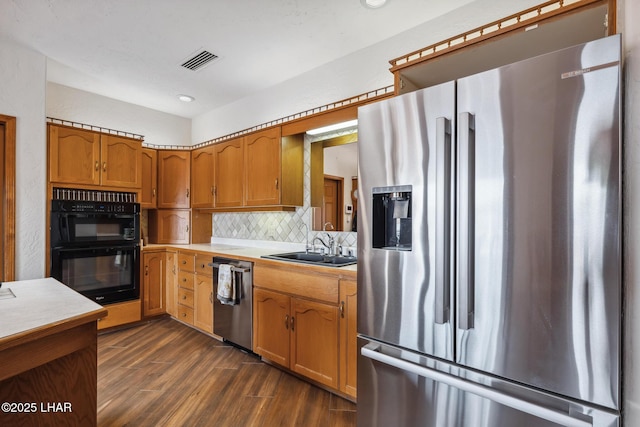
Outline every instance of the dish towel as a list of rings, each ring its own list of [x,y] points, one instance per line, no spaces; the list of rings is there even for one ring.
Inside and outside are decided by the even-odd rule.
[[[236,298],[237,300],[236,289],[235,276],[233,273],[233,266],[229,264],[219,264],[218,275],[217,298],[222,304],[229,305],[236,305]]]

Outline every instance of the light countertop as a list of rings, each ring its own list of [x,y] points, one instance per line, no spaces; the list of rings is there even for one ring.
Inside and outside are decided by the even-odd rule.
[[[38,279],[9,282],[4,282],[0,290],[0,347],[8,341],[18,338],[30,333],[48,328],[57,327],[65,323],[71,323],[75,324],[92,321],[105,316],[108,311],[98,304],[86,298],[53,278]]]
[[[239,244],[231,243],[209,243],[182,245],[173,245],[149,244],[143,247],[143,250],[151,250],[155,248],[172,248],[180,250],[190,250],[202,252],[208,252],[214,255],[224,256],[252,261],[260,259],[261,261],[278,263],[298,268],[308,268],[306,267],[321,268],[339,274],[342,272],[357,272],[357,265],[352,265],[340,267],[332,267],[266,259],[261,258],[262,256],[296,251],[300,250],[304,250],[304,244],[299,248],[296,246],[283,246],[275,243],[270,248],[268,243],[257,246],[244,246],[240,240]]]

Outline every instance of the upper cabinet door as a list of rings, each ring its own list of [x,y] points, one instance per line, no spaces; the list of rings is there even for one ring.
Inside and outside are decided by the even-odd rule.
[[[101,137],[101,184],[105,186],[113,186],[133,188],[140,188],[142,184],[142,151],[141,142],[127,138],[114,135],[107,135],[103,134]]]
[[[214,206],[214,150],[213,146],[210,146],[198,149],[191,152],[191,206],[194,208],[210,208]]]
[[[162,150],[158,152],[158,189],[159,187],[157,206],[159,208],[183,208],[188,209],[190,205],[190,151],[176,150]]]
[[[100,134],[92,131],[77,128],[49,125],[48,129],[49,139],[49,154],[50,160],[49,177],[51,182],[99,185],[101,169],[100,158]]]
[[[244,153],[243,138],[238,138],[214,146],[215,154],[215,164],[214,168],[215,174],[215,207],[239,207],[243,205],[244,176],[243,172],[244,168]]]
[[[157,152],[155,149],[147,148],[143,148],[141,157],[142,159],[142,172],[141,195],[140,203],[141,208],[152,209],[157,206]]]
[[[245,168],[246,196],[245,200],[247,206],[276,205],[280,203],[281,173],[281,129],[277,127],[249,135],[245,137]]]

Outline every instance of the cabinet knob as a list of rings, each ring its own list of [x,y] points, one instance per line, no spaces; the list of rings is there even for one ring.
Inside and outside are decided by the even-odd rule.
[[[344,310],[345,306],[345,302],[343,301],[342,300],[339,307],[341,319],[345,317]]]
[[[275,187],[277,191],[278,187],[279,182],[277,178],[275,180]]]
[[[291,330],[293,333],[294,329],[294,318],[292,315],[291,320]]]
[[[190,191],[187,187],[186,192],[186,196],[188,199],[190,195]]]
[[[148,276],[149,272],[149,267],[147,266],[145,266],[145,276]]]
[[[285,328],[288,329],[289,329],[289,315],[285,315]]]
[[[99,169],[99,163],[97,160],[95,163],[95,170],[98,171]]]
[[[107,166],[106,162],[103,162],[103,171],[106,171],[107,170]]]
[[[182,298],[184,300],[186,300],[186,295],[183,295]]]

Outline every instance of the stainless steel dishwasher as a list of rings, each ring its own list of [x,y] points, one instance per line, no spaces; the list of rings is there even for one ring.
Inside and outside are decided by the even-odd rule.
[[[214,287],[213,291],[214,299],[214,320],[214,333],[231,343],[252,352],[252,269],[253,263],[251,262],[219,257],[213,257],[213,263],[209,265],[213,266]],[[217,297],[220,265],[229,265],[233,279],[233,283],[236,287],[237,295],[235,302],[223,304]]]

